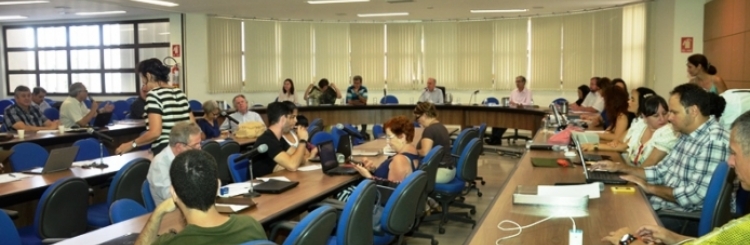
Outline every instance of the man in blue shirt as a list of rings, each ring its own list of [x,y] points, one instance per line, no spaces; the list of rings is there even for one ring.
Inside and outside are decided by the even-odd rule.
[[[366,105],[368,98],[368,91],[366,87],[362,86],[362,77],[358,75],[353,77],[353,82],[351,86],[347,90],[346,99],[347,105]],[[361,124],[361,134],[366,135],[367,124]]]

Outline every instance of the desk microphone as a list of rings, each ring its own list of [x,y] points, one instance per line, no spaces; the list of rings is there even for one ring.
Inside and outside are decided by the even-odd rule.
[[[238,125],[238,128],[240,123],[237,119],[236,119],[232,117],[225,111],[221,111],[220,114],[221,116],[227,118],[225,119],[230,121],[230,123],[228,123],[229,127],[230,131],[232,127],[231,125],[231,121],[232,122]]]
[[[110,143],[114,142],[114,139],[111,137],[98,131],[96,131],[92,128],[88,128],[86,131],[88,132],[86,133],[93,135],[103,141],[108,141],[106,142]]]
[[[364,139],[362,135],[360,133],[350,129],[350,128],[344,126],[344,125],[340,123],[335,125],[335,127],[341,130],[342,130],[351,136],[360,139]]]
[[[256,156],[263,153],[267,152],[268,148],[269,147],[265,144],[263,144],[239,156],[237,159],[251,159]]]
[[[104,151],[103,146],[103,142],[106,141],[110,142],[110,143],[114,142],[113,138],[100,132],[96,131],[92,128],[88,128],[86,133],[88,133],[95,136],[95,137],[99,138],[100,142],[99,141],[100,159],[99,163],[94,162],[89,165],[85,166],[84,167],[84,168],[91,167],[105,169],[103,168],[108,168],[108,165],[103,162],[103,153]]]

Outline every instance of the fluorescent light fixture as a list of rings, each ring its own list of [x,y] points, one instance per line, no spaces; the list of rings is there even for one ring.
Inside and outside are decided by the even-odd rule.
[[[178,4],[173,2],[158,0],[131,0],[137,2],[145,3],[162,6],[171,7],[175,7],[180,5]]]
[[[0,5],[17,5],[30,4],[34,4],[49,3],[49,1],[0,1]]]
[[[364,2],[368,2],[371,0],[311,0],[306,2],[308,2],[308,4],[328,4],[347,3]]]
[[[509,13],[526,12],[529,10],[527,9],[499,9],[497,10],[470,10],[471,13]]]
[[[103,15],[122,14],[126,13],[126,11],[125,11],[119,10],[121,11],[111,11],[93,12],[79,12],[75,13],[76,15],[83,16]]]
[[[407,16],[410,14],[407,12],[396,12],[392,13],[375,13],[361,14],[357,14],[358,17],[382,17],[401,16]]]
[[[25,16],[15,15],[11,15],[13,16],[0,16],[0,20],[12,20],[23,19],[27,19],[27,17]]]

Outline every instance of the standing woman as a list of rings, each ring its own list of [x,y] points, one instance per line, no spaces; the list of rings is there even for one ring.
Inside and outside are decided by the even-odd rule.
[[[183,91],[178,88],[174,88],[169,84],[168,79],[170,68],[166,66],[158,59],[154,58],[142,61],[138,64],[137,71],[140,76],[141,82],[147,86],[149,91],[147,95],[146,104],[146,112],[147,116],[146,120],[147,128],[146,132],[131,142],[124,143],[116,149],[115,153],[120,154],[128,152],[140,146],[147,144],[151,144],[151,150],[155,156],[162,151],[168,144],[170,133],[175,124],[186,121],[195,122],[195,119],[190,110],[188,100]]]
[[[280,102],[286,101],[290,101],[296,104],[297,104],[297,98],[295,94],[294,93],[294,85],[292,79],[288,78],[284,80],[284,81],[281,93],[278,96],[277,101]]]
[[[691,78],[690,83],[694,83],[700,86],[710,93],[721,94],[728,89],[723,79],[717,75],[717,69],[708,61],[707,57],[701,54],[696,54],[688,57],[687,70]]]
[[[423,129],[422,137],[417,145],[417,149],[420,157],[424,157],[434,146],[438,145],[442,146],[445,152],[449,152],[451,148],[450,137],[448,130],[437,118],[438,114],[434,104],[427,102],[418,102],[416,107],[414,110],[414,114],[417,121]],[[455,160],[449,153],[444,154],[437,171],[436,183],[449,183],[455,176],[456,171]]]

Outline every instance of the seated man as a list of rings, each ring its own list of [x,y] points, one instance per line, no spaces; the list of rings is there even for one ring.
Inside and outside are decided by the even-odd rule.
[[[261,116],[257,113],[249,110],[249,106],[246,99],[244,95],[240,94],[233,98],[233,103],[236,111],[228,116],[234,119],[241,124],[245,122],[251,122],[256,121],[265,124]],[[221,131],[225,130],[229,130],[235,133],[238,128],[238,125],[227,118],[222,124],[220,128]]]
[[[99,103],[96,101],[91,101],[91,106],[92,110],[88,109],[83,101],[89,97],[86,87],[82,83],[78,82],[72,84],[69,88],[69,97],[64,100],[60,108],[60,118],[61,124],[68,128],[70,128],[77,125],[83,127],[89,126],[89,122],[97,116],[97,114],[104,113],[111,113],[114,108],[112,104],[107,103],[104,107],[99,108]]]
[[[254,144],[254,149],[264,144],[268,146],[268,150],[264,153],[259,154],[252,158],[252,169],[254,178],[272,173],[277,164],[290,171],[296,171],[299,166],[307,160],[305,156],[309,153],[306,147],[298,147],[291,155],[283,150],[282,135],[292,130],[296,122],[296,116],[293,112],[293,108],[286,105],[282,102],[271,102],[267,108],[267,113],[270,126],[261,136],[259,136]],[[297,145],[306,145],[308,140],[308,132],[301,127],[297,127],[296,134],[298,138]]]
[[[20,85],[14,89],[14,96],[16,103],[5,108],[4,113],[4,122],[10,131],[24,130],[28,131],[45,130],[54,130],[58,128],[58,121],[49,121],[36,106],[32,106],[31,91],[27,86]]]
[[[649,199],[654,210],[671,210],[685,212],[692,212],[701,210],[710,180],[717,165],[728,158],[729,133],[716,121],[723,111],[725,104],[724,99],[715,94],[710,94],[697,85],[693,84],[685,84],[676,87],[670,94],[669,105],[669,120],[675,130],[681,133],[673,150],[670,154],[655,166],[643,168],[633,167],[623,164],[606,161],[596,163],[593,167],[627,174],[622,178],[638,185],[647,193],[651,195]],[[666,217],[659,217],[665,227],[676,232],[687,226],[686,234],[697,233],[697,223]]]
[[[525,87],[527,82],[525,76],[519,76],[515,78],[515,83],[517,88],[512,91],[510,97],[510,106],[522,106],[533,105],[533,100],[531,90]],[[487,143],[491,145],[502,145],[502,137],[507,129],[503,128],[493,127],[490,139],[487,140]]]
[[[353,77],[353,83],[347,90],[346,99],[347,105],[367,105],[368,95],[368,91],[366,87],[362,85],[363,81],[361,76],[357,75]],[[366,136],[367,124],[361,124],[360,134]]]
[[[340,99],[342,97],[340,91],[334,83],[330,83],[325,77],[318,82],[318,87],[316,87],[311,83],[306,90],[304,97],[306,101],[309,99],[313,90],[317,90],[321,92],[317,99],[319,104],[324,105],[329,104],[327,105],[332,105],[336,103],[336,99]]]
[[[598,113],[603,111],[604,107],[604,100],[601,95],[600,86],[600,77],[592,77],[590,80],[590,91],[580,106],[578,104],[574,103],[569,104],[571,110],[576,111],[592,113]]]
[[[52,108],[52,107],[45,99],[47,91],[44,88],[40,87],[35,87],[33,90],[31,99],[34,106],[36,106],[42,113],[47,109]]]
[[[683,244],[687,245],[700,244],[747,244],[748,234],[750,234],[750,214],[730,222],[699,238],[694,238],[677,234],[662,227],[654,226],[643,226],[634,233],[627,227],[611,233],[601,240],[614,244],[623,244],[619,242],[623,237],[633,237],[632,233],[641,238],[627,244]],[[730,154],[728,161],[729,166],[733,168],[743,190],[750,190],[750,143],[746,139],[750,137],[750,112],[746,112],[735,120],[731,127],[731,132],[729,144]]]
[[[171,197],[170,190],[171,182],[169,176],[169,170],[172,163],[176,156],[185,151],[193,149],[201,149],[201,129],[194,123],[182,122],[175,125],[170,132],[169,137],[169,142],[168,147],[163,150],[154,157],[150,165],[147,175],[150,191],[156,205]]]
[[[239,244],[249,241],[267,239],[261,224],[249,215],[236,215],[226,216],[221,214],[216,210],[215,203],[220,183],[217,164],[213,157],[208,153],[198,150],[190,150],[178,155],[169,169],[169,174],[172,184],[170,191],[171,197],[158,205],[151,215],[139,236],[135,244],[140,245],[163,244],[189,244],[193,245],[234,244]],[[162,220],[165,215],[179,208],[180,213],[187,225],[177,234],[169,233],[158,235]]]
[[[426,89],[425,90],[419,98],[418,102],[427,102],[435,104],[443,104],[444,102],[444,96],[443,92],[440,88],[436,88],[436,79],[434,78],[428,78],[427,85]]]

